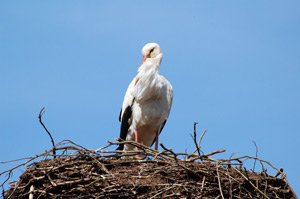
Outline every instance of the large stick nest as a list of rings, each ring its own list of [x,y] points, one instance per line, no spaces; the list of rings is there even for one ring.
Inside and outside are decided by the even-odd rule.
[[[257,158],[258,157],[245,156],[223,160],[218,160],[208,157],[214,154],[224,152],[222,150],[203,155],[195,153],[190,154],[182,153],[174,153],[171,149],[167,149],[161,144],[164,150],[160,152],[135,142],[129,142],[141,150],[125,153],[116,153],[116,151],[104,151],[104,147],[98,150],[88,150],[70,141],[63,141],[55,147],[56,153],[53,153],[54,148],[34,157],[30,158],[25,162],[7,171],[0,173],[0,175],[10,173],[15,169],[22,165],[28,165],[24,173],[21,175],[19,180],[10,183],[10,189],[3,194],[3,198],[31,198],[29,199],[44,198],[297,198],[287,181],[284,173],[274,167],[268,162]],[[261,163],[262,168],[262,172],[258,173],[246,170],[243,166],[243,160],[250,158]],[[267,164],[278,171],[275,177],[267,174],[263,164]],[[45,159],[29,164],[31,162],[41,157]],[[108,146],[117,144],[110,141]],[[147,157],[142,159],[137,158],[137,154],[140,157]],[[127,143],[130,141],[125,141],[122,143]]]

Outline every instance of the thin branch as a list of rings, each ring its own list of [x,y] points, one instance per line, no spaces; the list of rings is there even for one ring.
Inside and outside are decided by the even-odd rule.
[[[217,173],[218,181],[219,188],[222,199],[224,199],[224,194],[223,196],[222,188],[220,180],[219,169],[218,171],[219,166],[218,165],[218,161],[216,164],[216,169]]]
[[[225,149],[221,149],[223,150],[218,150],[202,155],[205,157],[206,157],[220,153],[222,153],[226,151]]]
[[[201,143],[202,139],[204,136],[207,130],[208,129],[205,129],[202,134],[199,140],[198,145],[200,149],[201,147]]]
[[[200,149],[200,148],[197,143],[197,140],[196,135],[197,137],[196,129],[196,125],[199,123],[195,122],[194,123],[194,129],[193,134],[195,135],[192,136],[194,143],[196,147],[197,152],[198,150],[198,155],[201,156]]]
[[[198,142],[198,147],[200,150],[201,146],[201,142],[207,130],[208,129],[205,129],[202,134]],[[197,147],[192,153],[193,154],[197,151]]]
[[[252,140],[253,144],[254,143],[256,150],[256,157],[255,155],[256,159],[258,157],[258,148],[255,141]],[[256,161],[257,160],[255,159],[253,167],[253,172],[255,172]]]
[[[32,158],[30,157],[24,157],[26,158],[21,158],[13,160],[6,161],[2,162],[0,162],[0,164],[4,164],[14,162],[24,160]]]
[[[40,112],[38,117],[41,124],[48,134],[50,136],[53,148],[53,154],[55,159],[56,152],[55,148],[55,144],[51,134],[47,129],[45,125],[43,124],[42,120],[42,116],[45,112],[45,107],[43,107]]]
[[[237,169],[234,167],[233,167],[242,177],[250,183],[253,188],[254,188],[266,198],[269,199],[269,197],[254,185],[248,178]]]
[[[164,150],[165,150],[173,154],[174,156],[175,161],[177,162],[178,161],[177,156],[171,149],[167,149],[161,142],[160,145]]]

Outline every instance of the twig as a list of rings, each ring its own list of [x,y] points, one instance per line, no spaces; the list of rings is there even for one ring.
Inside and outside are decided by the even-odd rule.
[[[274,177],[278,177],[279,175],[283,173],[283,168],[279,168],[281,169],[274,175]]]
[[[171,149],[167,149],[161,142],[160,145],[164,150],[168,151],[174,155],[174,158],[176,162],[178,161],[177,156]]]
[[[258,155],[258,148],[255,141],[252,140],[253,144],[254,143],[256,150],[256,156],[255,156],[257,159]],[[253,172],[255,172],[256,159],[255,159],[253,167]]]
[[[5,191],[3,183],[1,187],[2,187],[2,198],[4,199],[5,197]]]
[[[218,160],[213,159],[207,156],[211,156],[216,154],[225,152],[227,150],[223,149],[221,150],[219,150],[208,153],[200,156],[195,154],[189,154],[186,156],[190,157],[194,157],[190,159],[190,161],[194,161],[198,159],[204,160],[203,159],[216,162]]]
[[[248,178],[237,169],[234,167],[233,167],[242,177],[250,183],[253,188],[254,188],[266,198],[269,199],[269,197],[254,185]]]
[[[16,169],[17,168],[18,168],[27,164],[37,158],[43,156],[47,154],[47,152],[43,152],[45,153],[42,153],[38,155],[37,155],[34,157],[33,157],[27,161],[21,164],[16,166],[11,169],[4,171],[0,173],[0,176],[5,173],[10,172]]]
[[[249,159],[257,159],[259,161],[266,163],[270,166],[277,171],[279,171],[278,169],[269,162],[265,160],[263,160],[259,158],[253,157],[254,156],[243,155],[245,156],[235,157],[237,158],[224,159],[220,159],[217,161],[232,161],[234,160],[242,162],[241,161],[241,160],[246,158]]]
[[[230,175],[227,167],[226,169],[227,173],[224,174],[228,176],[228,178],[230,185],[230,190],[229,195],[230,193],[230,199],[232,199],[232,185],[231,178],[235,179],[231,176]]]
[[[21,158],[13,160],[0,162],[0,164],[4,164],[14,162],[24,160],[32,158],[30,157],[24,157],[26,158]]]
[[[218,162],[216,162],[216,169],[217,173],[218,181],[219,188],[222,199],[224,199],[224,195],[223,194],[221,185],[219,171],[218,170],[219,166],[218,168]]]
[[[205,181],[205,177],[204,175],[202,182],[200,193],[202,193],[204,187]]]
[[[205,157],[206,157],[217,154],[218,153],[222,153],[226,151],[225,149],[220,149],[222,150],[218,150],[202,155]]]
[[[198,144],[199,150],[201,147],[201,143],[202,139],[204,136],[207,130],[208,129],[205,129],[202,134],[199,140]],[[192,153],[193,154],[197,151],[197,147]]]
[[[55,157],[56,154],[55,147],[55,144],[51,134],[47,129],[45,125],[43,124],[42,120],[42,116],[45,112],[45,107],[43,107],[40,112],[38,117],[41,124],[48,134],[50,136],[53,148],[53,154],[55,159],[56,155]]]
[[[106,148],[110,146],[112,146],[112,144],[109,144],[105,146],[97,149],[98,150],[94,150],[97,152],[101,151]],[[106,142],[108,142],[107,140]]]
[[[12,170],[9,170],[9,173],[7,174],[8,176],[5,181],[1,184],[2,190],[2,194],[4,194],[4,184],[10,179],[12,172]],[[0,174],[0,175],[1,176],[3,173]],[[4,198],[4,197],[3,196],[3,198]]]
[[[165,192],[177,186],[183,186],[181,184],[177,185],[178,184],[173,184],[171,187],[165,188],[160,191],[159,189],[159,192],[150,198],[151,199],[152,199]]]
[[[205,134],[207,130],[208,129],[205,129],[202,134],[199,140],[198,145],[200,149],[201,147],[201,143],[202,139]]]
[[[175,158],[162,154],[158,151],[142,144],[138,142],[132,141],[127,140],[129,141],[116,142],[106,141],[109,143],[113,145],[128,144],[130,144],[141,149],[143,149],[146,154],[144,155],[152,155],[150,156],[155,157],[158,153],[159,155],[159,156],[165,159],[173,159]],[[126,154],[125,152],[124,154]]]
[[[194,132],[193,130],[194,136],[192,136],[195,144],[196,146],[197,152],[198,150],[198,155],[201,156],[200,150],[200,146],[198,146],[197,142],[196,138],[197,140],[196,135],[197,137],[196,130],[196,125],[199,123],[195,122],[194,123]]]

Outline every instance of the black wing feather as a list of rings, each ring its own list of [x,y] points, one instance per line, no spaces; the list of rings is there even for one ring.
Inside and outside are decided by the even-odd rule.
[[[119,116],[119,120],[121,123],[121,120],[122,108],[121,108]]]
[[[127,108],[126,108],[122,117],[122,121],[121,118],[122,109],[119,117],[120,122],[121,120],[120,136],[121,139],[126,140],[126,138],[128,131],[130,125],[129,124],[128,120],[130,119],[132,114],[132,110],[131,106],[127,106]],[[123,150],[124,148],[124,144],[120,144],[118,148],[116,149],[119,150]]]

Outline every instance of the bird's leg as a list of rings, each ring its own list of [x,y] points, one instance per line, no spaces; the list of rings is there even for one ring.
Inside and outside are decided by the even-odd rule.
[[[138,131],[136,128],[135,133],[135,142],[138,142]],[[139,159],[139,155],[136,155],[135,158]],[[138,147],[135,147],[135,150],[138,150]]]
[[[137,129],[135,129],[135,142],[138,142],[137,136],[138,138],[137,133]]]
[[[158,140],[159,132],[156,132],[156,137],[155,150],[158,150]]]

